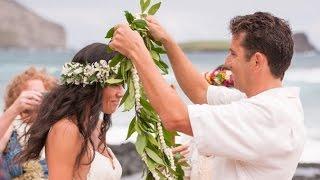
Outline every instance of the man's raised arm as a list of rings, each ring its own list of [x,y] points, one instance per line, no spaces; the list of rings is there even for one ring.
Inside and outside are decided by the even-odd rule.
[[[147,19],[149,30],[154,39],[161,42],[164,46],[171,64],[176,78],[180,86],[184,92],[189,98],[192,102],[198,104],[202,104],[207,103],[206,95],[207,89],[209,85],[205,79],[196,69],[175,41],[165,31],[161,26],[153,17],[149,16]]]

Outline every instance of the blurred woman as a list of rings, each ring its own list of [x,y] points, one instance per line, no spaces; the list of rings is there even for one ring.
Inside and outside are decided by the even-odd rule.
[[[34,67],[30,67],[25,71],[13,78],[7,88],[5,99],[5,108],[0,120],[1,126],[1,131],[6,133],[0,138],[0,151],[2,154],[4,167],[8,169],[11,178],[16,178],[23,179],[32,178],[36,179],[46,178],[47,172],[47,168],[44,156],[38,161],[29,161],[23,164],[15,163],[15,157],[24,147],[27,139],[24,135],[33,122],[33,117],[36,112],[38,107],[41,102],[43,97],[43,93],[49,91],[56,86],[56,80],[44,70],[38,70]]]

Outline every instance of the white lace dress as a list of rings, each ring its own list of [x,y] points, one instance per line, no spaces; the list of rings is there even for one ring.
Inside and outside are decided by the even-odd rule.
[[[87,180],[120,180],[121,178],[122,172],[122,168],[119,162],[115,156],[110,148],[108,148],[109,153],[112,157],[112,160],[107,157],[103,155],[98,152],[95,153],[95,157],[92,163],[91,164],[89,172],[87,178]]]
[[[214,172],[213,165],[214,156],[209,156],[201,155],[198,151],[195,143],[193,139],[189,136],[182,135],[182,144],[188,144],[189,146],[189,153],[186,158],[188,159],[188,163],[190,164],[190,167],[184,168],[185,175],[184,180],[211,180]]]

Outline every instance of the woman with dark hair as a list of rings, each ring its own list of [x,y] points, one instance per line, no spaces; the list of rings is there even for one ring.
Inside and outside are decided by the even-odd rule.
[[[31,159],[38,159],[41,151],[44,146],[49,172],[49,179],[53,180],[70,179],[120,179],[122,171],[120,164],[112,152],[107,146],[106,141],[106,133],[111,124],[111,114],[116,110],[123,95],[123,88],[121,82],[115,85],[109,85],[108,80],[116,76],[115,72],[110,69],[107,62],[115,55],[106,52],[106,44],[94,43],[80,50],[74,57],[71,63],[66,63],[62,71],[62,81],[60,85],[45,96],[40,106],[39,112],[33,124],[26,135],[30,137],[25,148],[20,155],[19,159],[22,161],[27,161]],[[100,120],[100,115],[103,111],[103,120]]]

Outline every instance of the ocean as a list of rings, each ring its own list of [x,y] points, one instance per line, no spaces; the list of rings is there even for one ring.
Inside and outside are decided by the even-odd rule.
[[[301,98],[304,109],[305,117],[305,123],[307,130],[308,139],[301,160],[303,162],[315,162],[320,163],[320,94],[320,54],[312,53],[308,54],[295,54],[291,65],[285,76],[284,83],[285,86],[296,86],[301,88]],[[74,51],[16,51],[0,51],[0,97],[4,97],[5,89],[6,86],[15,75],[23,71],[30,66],[34,66],[40,68],[46,68],[48,72],[58,78],[63,64],[70,61],[76,52]],[[129,122],[132,118],[134,112],[121,112],[122,108],[120,107],[118,111],[113,114],[113,125],[107,135],[107,141],[111,144],[117,144],[125,142],[125,139]],[[224,62],[226,52],[204,53],[200,52],[187,54],[192,63],[197,67],[200,72],[205,72],[213,69]],[[177,88],[177,91],[186,103],[190,104],[190,102],[179,88],[171,70],[169,75],[165,77],[170,84],[174,84]],[[3,100],[0,100],[0,109],[3,110]],[[135,141],[132,137],[129,141]],[[167,61],[166,57],[163,58]]]

